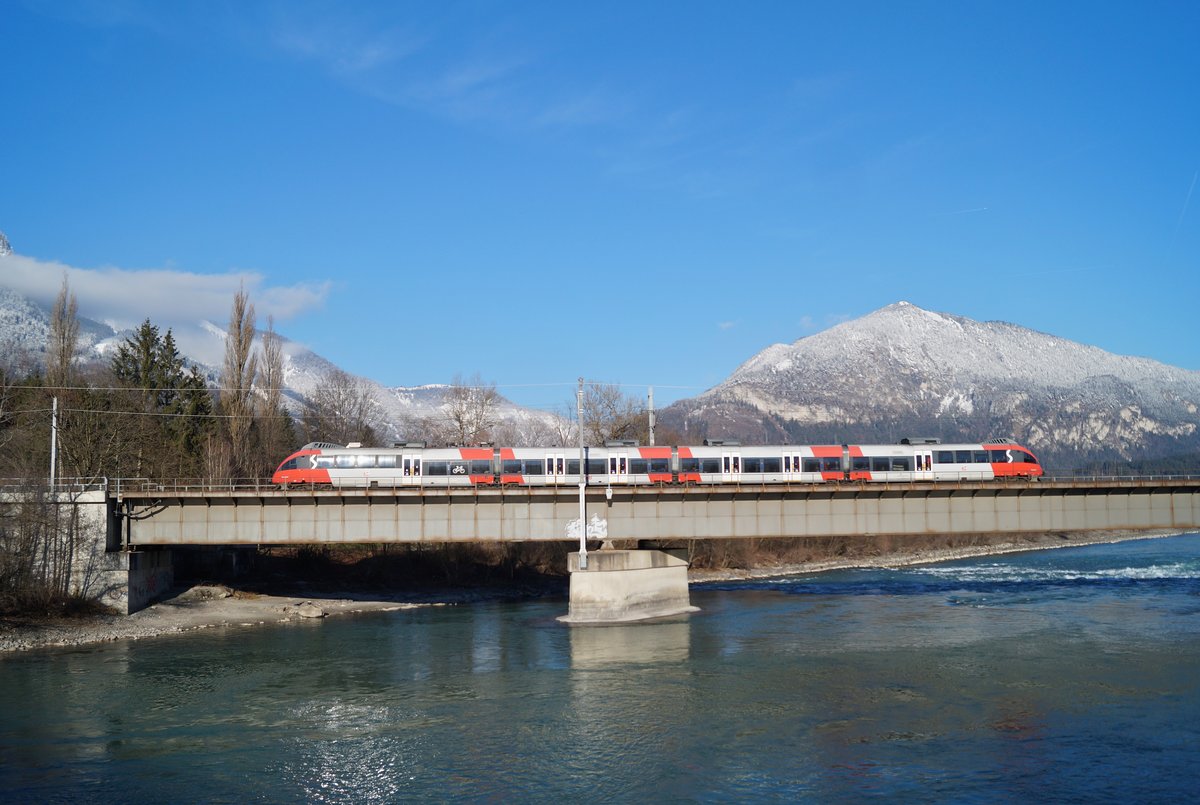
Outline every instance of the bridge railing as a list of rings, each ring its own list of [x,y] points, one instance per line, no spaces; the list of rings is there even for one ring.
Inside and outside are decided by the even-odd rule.
[[[46,480],[18,479],[0,479],[0,494],[12,495],[21,494],[43,493],[54,497],[65,497],[95,491],[106,491],[109,487],[109,478],[65,478],[56,480],[52,488]]]

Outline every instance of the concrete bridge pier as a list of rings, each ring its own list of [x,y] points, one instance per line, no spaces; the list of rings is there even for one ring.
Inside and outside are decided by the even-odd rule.
[[[606,550],[587,553],[587,569],[580,569],[579,552],[569,553],[570,589],[569,613],[558,620],[573,625],[597,625],[632,622],[698,611],[698,607],[690,606],[687,575],[688,562],[684,557],[661,550]]]

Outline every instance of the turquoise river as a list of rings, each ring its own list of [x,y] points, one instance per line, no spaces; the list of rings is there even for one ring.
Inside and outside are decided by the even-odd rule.
[[[1194,802],[1200,791],[1200,534],[957,561],[897,570],[864,569],[692,587],[700,612],[675,622],[573,629],[556,622],[567,602],[555,599],[424,608],[258,628],[232,628],[70,649],[46,649],[0,656],[0,799],[6,802],[617,802],[672,801]]]

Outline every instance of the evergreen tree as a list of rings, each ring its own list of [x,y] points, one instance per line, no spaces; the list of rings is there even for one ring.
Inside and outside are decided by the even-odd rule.
[[[170,328],[164,336],[148,319],[119,346],[111,362],[111,370],[119,383],[133,390],[143,413],[161,415],[148,421],[137,444],[137,470],[139,474],[150,473],[190,476],[200,475],[203,467],[202,451],[207,435],[213,428],[213,401],[204,379],[195,367],[186,371]]]

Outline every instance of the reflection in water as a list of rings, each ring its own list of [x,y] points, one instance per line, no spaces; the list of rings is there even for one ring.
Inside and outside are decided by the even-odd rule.
[[[166,799],[342,802],[468,799],[505,801],[782,800],[920,799],[925,800],[1185,800],[1192,796],[1200,741],[1200,536],[905,569],[855,571],[693,590],[703,612],[675,621],[605,627],[566,627],[556,622],[564,600],[408,610],[294,626],[227,631],[4,657],[0,663],[0,789],[15,801],[160,801]]]
[[[576,626],[570,628],[571,667],[580,670],[621,664],[640,665],[655,663],[676,663],[685,661],[689,658],[690,622],[685,618],[677,621],[627,624],[607,626]]]

